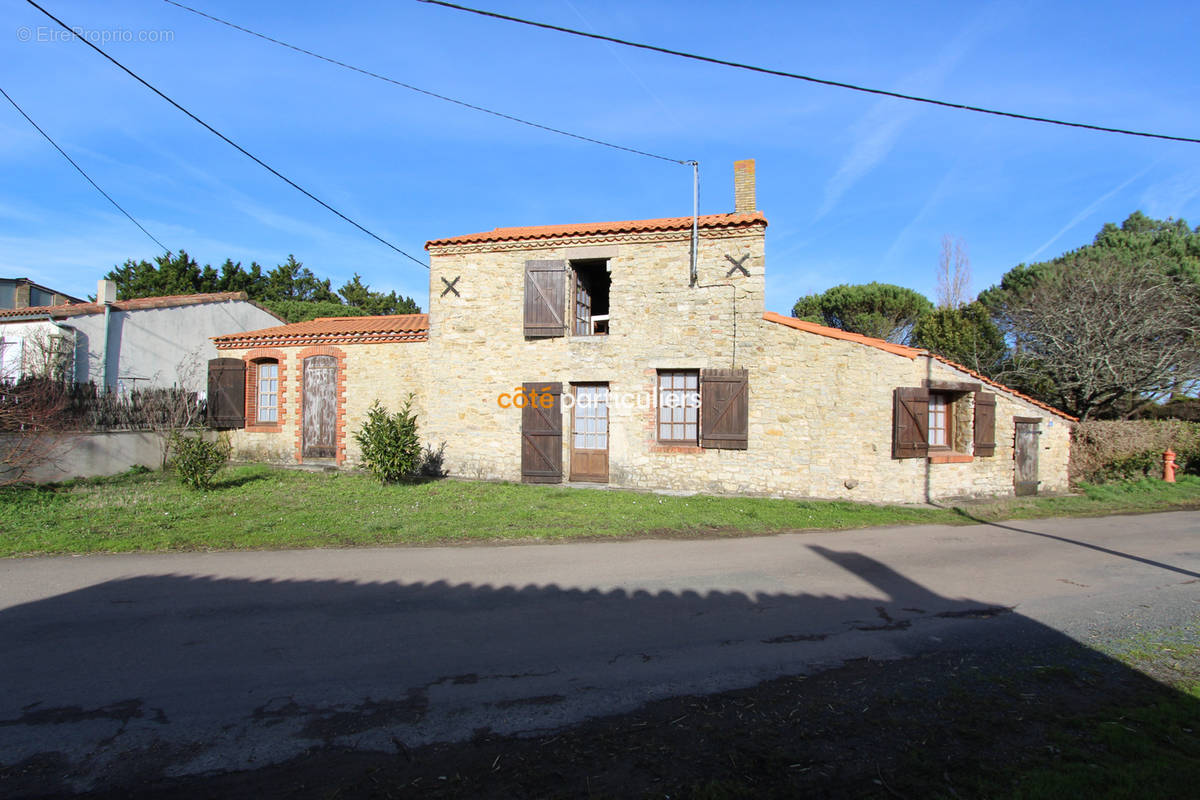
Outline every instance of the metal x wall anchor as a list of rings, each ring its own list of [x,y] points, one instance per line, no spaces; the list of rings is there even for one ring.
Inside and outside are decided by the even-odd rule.
[[[461,297],[460,292],[454,287],[460,279],[461,275],[455,277],[452,281],[448,281],[445,277],[440,276],[440,278],[445,285],[446,288],[442,291],[440,296],[443,297],[448,293],[452,292],[457,297]]]
[[[751,254],[746,254],[740,259],[736,259],[727,253],[725,257],[733,266],[727,273],[727,277],[731,277],[736,271],[740,270],[747,278],[750,274],[744,265],[750,258]]]

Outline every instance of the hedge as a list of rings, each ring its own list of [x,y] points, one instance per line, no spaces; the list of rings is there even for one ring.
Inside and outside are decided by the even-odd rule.
[[[1200,474],[1200,423],[1177,420],[1132,420],[1128,421],[1088,421],[1076,425],[1072,434],[1070,477],[1072,482],[1102,483],[1106,481],[1137,479],[1145,477],[1162,477],[1162,454],[1169,448],[1176,452],[1179,474]]]

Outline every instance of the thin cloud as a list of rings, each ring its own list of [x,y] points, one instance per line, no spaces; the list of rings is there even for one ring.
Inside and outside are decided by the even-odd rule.
[[[919,225],[923,223],[934,208],[941,204],[949,192],[951,185],[958,176],[958,166],[956,165],[946,172],[930,194],[921,208],[895,238],[884,256],[883,261],[885,265],[891,263]]]
[[[1049,239],[1039,247],[1025,257],[1024,263],[1032,263],[1042,253],[1065,234],[1093,214],[1105,203],[1137,180],[1142,177],[1155,165],[1151,164],[1130,177],[1088,205],[1078,213]]]
[[[889,98],[877,101],[852,129],[852,146],[836,172],[826,185],[822,204],[814,218],[814,222],[829,213],[849,190],[885,159],[913,118],[923,110],[912,104]],[[939,54],[934,63],[906,77],[900,84],[907,91],[930,94],[935,92],[964,57],[986,26],[984,20],[991,14],[985,13],[952,40]]]

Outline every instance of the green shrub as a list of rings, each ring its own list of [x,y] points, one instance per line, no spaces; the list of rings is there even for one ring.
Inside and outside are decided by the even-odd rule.
[[[422,451],[418,434],[417,415],[412,409],[413,395],[409,394],[399,412],[390,415],[377,399],[368,411],[366,419],[361,429],[355,433],[355,439],[360,447],[364,466],[383,483],[393,482],[418,475],[422,466]]]
[[[212,479],[229,458],[230,450],[228,443],[221,441],[209,441],[200,436],[187,436],[177,433],[172,436],[171,447],[174,456],[172,463],[175,472],[184,484],[196,489],[207,489],[211,487]]]
[[[436,450],[430,445],[426,445],[423,452],[420,470],[420,475],[424,477],[441,478],[448,474],[444,467],[444,454],[446,443],[442,442]]]

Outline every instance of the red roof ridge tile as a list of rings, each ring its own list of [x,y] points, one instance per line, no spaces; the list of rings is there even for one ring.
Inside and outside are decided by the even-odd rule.
[[[430,240],[426,242],[425,249],[446,245],[536,239],[611,233],[624,233],[685,230],[692,228],[693,216],[652,219],[531,226],[498,227],[488,231]],[[698,227],[704,229],[729,228],[768,224],[765,215],[759,211],[748,213],[728,213],[701,215],[697,218]]]
[[[346,340],[356,338],[401,341],[421,341],[427,339],[429,326],[428,313],[415,314],[337,317],[324,317],[262,329],[227,334],[212,338],[218,347],[228,349],[246,343],[282,343],[292,341]]]
[[[769,311],[764,313],[763,319],[790,327],[794,329],[828,337],[858,343],[898,355],[913,359],[926,352],[924,350],[894,343],[888,341],[818,324]]]
[[[926,355],[947,365],[963,372],[985,383],[1022,399],[1038,407],[1070,421],[1078,422],[1078,418],[1068,414],[1052,406],[985,376],[971,369],[932,352],[924,351]]]
[[[987,384],[1070,421],[1078,421],[1078,419],[1056,408],[961,365],[925,349],[890,343],[885,340],[854,333],[783,315],[776,312],[765,312],[762,319],[784,325],[791,328],[832,338],[858,343],[913,359],[921,355],[930,357],[967,374]]]

